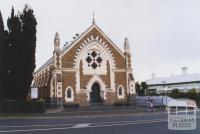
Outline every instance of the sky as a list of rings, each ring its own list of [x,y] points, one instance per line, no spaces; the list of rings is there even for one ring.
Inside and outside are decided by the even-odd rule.
[[[200,0],[0,0],[0,10],[3,16],[5,25],[9,15],[10,17],[11,8],[13,5],[16,12],[21,11],[25,4],[29,4],[33,10],[38,23],[37,30],[36,66],[38,68],[53,55],[53,41],[56,32],[59,32],[62,46],[66,42],[72,41],[75,34],[84,32],[92,23],[92,16],[94,11],[96,23],[113,42],[122,50],[123,50],[124,37],[128,37],[132,55],[133,71],[136,81],[144,81],[150,78],[152,73],[156,73],[156,77],[161,77],[181,74],[181,67],[188,67],[188,73],[200,73]]]

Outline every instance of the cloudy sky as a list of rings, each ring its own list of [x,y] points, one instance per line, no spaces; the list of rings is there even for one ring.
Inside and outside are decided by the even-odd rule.
[[[172,74],[177,75],[181,73],[181,67],[186,66],[189,68],[188,73],[200,73],[200,0],[0,0],[0,8],[6,25],[6,20],[10,14],[12,4],[16,10],[22,10],[25,4],[29,4],[34,10],[38,24],[37,31],[37,39],[36,62],[37,68],[41,66],[51,55],[52,57],[54,35],[57,30],[60,34],[62,43],[63,44],[67,41],[71,41],[73,36],[77,33],[82,33],[91,25],[93,11],[95,14],[95,19],[97,24],[111,39],[121,50],[123,47],[124,38],[127,36],[129,40],[131,48],[134,68],[134,73],[136,80],[141,81],[145,80],[151,77],[151,73],[156,73],[156,77],[169,76]]]

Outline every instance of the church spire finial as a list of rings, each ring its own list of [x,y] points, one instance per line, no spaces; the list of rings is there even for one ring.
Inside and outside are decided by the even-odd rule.
[[[56,32],[54,40],[54,45],[55,49],[59,48],[60,46],[60,39],[59,34],[60,33]]]
[[[93,13],[93,17],[92,24],[95,24],[95,20],[94,11]]]
[[[124,52],[128,54],[130,54],[130,48],[128,38],[126,36],[124,43]]]

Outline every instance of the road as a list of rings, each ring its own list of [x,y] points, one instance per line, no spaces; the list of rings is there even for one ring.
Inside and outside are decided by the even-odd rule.
[[[27,134],[83,134],[200,134],[200,119],[197,117],[197,128],[194,130],[189,130],[185,131],[181,130],[177,131],[173,130],[168,130],[167,121],[167,113],[143,113],[143,114],[111,115],[86,116],[68,117],[61,117],[41,118],[43,117],[35,118],[27,118],[21,119],[23,118],[13,119],[0,119],[0,133]]]

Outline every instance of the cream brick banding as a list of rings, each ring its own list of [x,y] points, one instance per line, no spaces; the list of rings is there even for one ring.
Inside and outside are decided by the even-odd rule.
[[[71,103],[77,103],[80,105],[90,105],[95,96],[92,95],[99,95],[101,101],[98,103],[103,103],[106,105],[112,105],[112,104],[120,101],[126,103],[128,102],[128,97],[135,93],[134,83],[135,84],[132,72],[132,62],[128,38],[125,38],[124,47],[124,51],[121,51],[105,34],[95,23],[91,23],[93,24],[84,32],[74,40],[66,47],[62,50],[60,47],[60,38],[58,32],[55,34],[54,43],[54,48],[52,57],[42,66],[34,73],[34,78],[32,83],[32,87],[37,87],[39,92],[39,98],[47,99],[54,103],[66,104]],[[98,83],[99,87],[93,87],[94,83]],[[68,95],[72,97],[67,97],[67,90],[70,95]],[[120,90],[121,95],[119,95],[119,88],[122,92]],[[99,92],[98,89],[93,88],[99,88]]]

